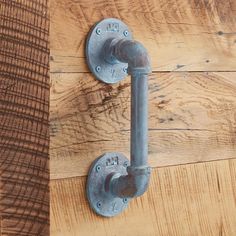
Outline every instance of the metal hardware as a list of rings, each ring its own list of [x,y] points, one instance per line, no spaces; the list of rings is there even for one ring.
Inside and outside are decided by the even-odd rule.
[[[119,153],[106,153],[95,160],[91,167],[88,175],[87,186],[87,195],[91,206],[96,213],[108,217],[113,216],[121,212],[127,207],[128,203],[128,198],[124,198],[116,197],[111,194],[106,190],[110,187],[105,185],[109,183],[109,179],[116,177],[120,177],[122,175],[127,175],[127,171],[125,165],[127,162],[129,166],[129,160],[123,155]],[[99,171],[97,171],[98,167],[99,165]]]
[[[115,19],[105,19],[95,25],[90,32],[87,39],[86,49],[86,53],[87,63],[91,71],[95,76],[99,80],[106,83],[116,83],[123,79],[127,76],[127,71],[122,69],[128,67],[127,61],[126,63],[114,63],[112,65],[102,58],[104,58],[103,52],[104,50],[104,45],[107,40],[111,38],[118,38],[131,39],[132,36],[128,28],[124,23],[119,20]]]
[[[126,157],[119,153],[106,153],[95,160],[90,168],[87,181],[87,195],[90,205],[97,214],[108,217],[115,216],[124,210],[127,206],[130,199],[142,195],[146,190],[148,186],[151,170],[147,163],[148,151],[148,95],[148,75],[151,71],[149,56],[146,50],[141,43],[132,40],[132,34],[126,25],[121,20],[110,18],[101,21],[93,27],[88,36],[86,46],[86,57],[89,68],[96,78],[106,83],[115,83],[125,78],[127,74],[131,75],[131,165]]]

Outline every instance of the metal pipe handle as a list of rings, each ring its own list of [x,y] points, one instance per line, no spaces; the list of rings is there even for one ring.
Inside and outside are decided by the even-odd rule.
[[[140,42],[134,41],[128,28],[124,23],[116,19],[105,19],[97,24],[91,31],[87,39],[86,52],[87,61],[91,71],[100,80],[107,83],[114,83],[124,78],[127,74],[131,75],[131,164],[129,165],[128,159],[119,153],[108,153],[104,154],[94,161],[90,169],[87,182],[87,196],[90,204],[96,213],[107,217],[116,215],[125,209],[130,199],[142,195],[148,187],[150,175],[150,168],[147,161],[148,155],[148,75],[151,71],[150,61],[147,51]]]

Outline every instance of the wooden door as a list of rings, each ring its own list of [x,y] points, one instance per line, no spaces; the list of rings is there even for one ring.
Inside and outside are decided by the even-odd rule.
[[[118,235],[129,236],[175,236],[211,236],[221,235],[236,236],[236,33],[236,1],[230,0],[220,1],[165,0],[119,0],[115,1],[93,0],[50,0],[50,38],[51,58],[50,62],[51,80],[50,112],[51,206],[51,236],[114,236]],[[130,109],[130,77],[115,85],[107,85],[96,81],[89,71],[85,61],[84,50],[86,35],[93,24],[106,17],[114,17],[123,20],[131,29],[135,39],[143,43],[150,53],[153,67],[153,72],[149,79],[149,161],[153,169],[149,189],[143,196],[131,201],[127,210],[120,215],[113,218],[103,218],[96,215],[89,207],[85,193],[85,186],[88,169],[93,160],[103,153],[110,151],[119,151],[129,157]]]

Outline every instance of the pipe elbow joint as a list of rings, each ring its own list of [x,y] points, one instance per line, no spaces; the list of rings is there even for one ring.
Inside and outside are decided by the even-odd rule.
[[[105,54],[105,60],[110,63],[114,64],[119,62],[128,63],[128,73],[132,75],[139,73],[143,74],[147,74],[151,72],[151,66],[150,59],[148,53],[146,49],[140,42],[133,40],[122,39],[118,39],[114,38],[115,39],[109,39],[105,44],[104,50]]]
[[[133,192],[133,196],[131,197],[137,197],[143,195],[146,191],[148,187],[150,178],[151,168],[148,166],[142,166],[136,167],[130,166],[127,168],[128,176],[130,176],[132,181],[131,182],[133,186],[134,191]]]
[[[114,196],[118,196],[122,198],[130,198],[137,197],[141,195],[147,190],[149,183],[151,169],[149,166],[145,166],[135,167],[130,166],[127,168],[128,174],[129,175],[117,177],[112,179],[111,177],[110,182],[110,187],[111,191]]]

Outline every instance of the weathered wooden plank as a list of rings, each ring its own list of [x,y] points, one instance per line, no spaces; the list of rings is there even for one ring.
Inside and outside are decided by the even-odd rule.
[[[171,71],[175,70],[190,71],[236,71],[236,5],[235,1],[227,0],[223,1],[215,0],[209,1],[201,0],[197,1],[191,0],[159,0],[161,1],[151,0],[136,1],[130,0],[121,0],[117,1],[95,0],[51,0],[51,31],[50,35],[51,49],[51,72],[88,72],[84,57],[84,46],[87,34],[91,26],[98,21],[107,17],[115,17],[120,19],[127,23],[132,31],[135,39],[141,41],[147,48],[151,56],[154,71]]]
[[[150,185],[148,191],[143,196],[131,201],[128,208],[122,214],[112,218],[106,218],[100,217],[94,214],[89,207],[85,194],[85,177],[80,177],[65,179],[51,181],[51,236],[114,236],[118,235],[129,236],[170,236],[174,235],[179,236],[195,236],[199,235],[214,236],[219,235],[232,236],[236,235],[236,159],[228,160],[161,168],[155,168],[152,173]]]
[[[150,76],[149,81],[149,159],[152,166],[163,166],[230,158],[236,158],[236,140],[235,136],[236,128],[236,73],[194,73],[177,72],[173,73],[155,73]],[[54,179],[86,175],[91,162],[104,152],[113,151],[121,152],[129,157],[130,127],[130,82],[128,78],[119,84],[111,86],[96,81],[89,73],[84,74],[52,74],[50,117],[51,139],[50,155],[51,159],[51,178]]]
[[[0,0],[1,9],[0,14],[0,33],[1,37],[0,46],[0,180],[0,210],[1,220],[0,224],[2,236],[31,236],[36,235],[45,236],[49,235],[49,170],[48,166],[49,140],[49,59],[49,45],[48,41],[49,33],[49,25],[47,0],[36,0],[32,1],[28,0]]]

